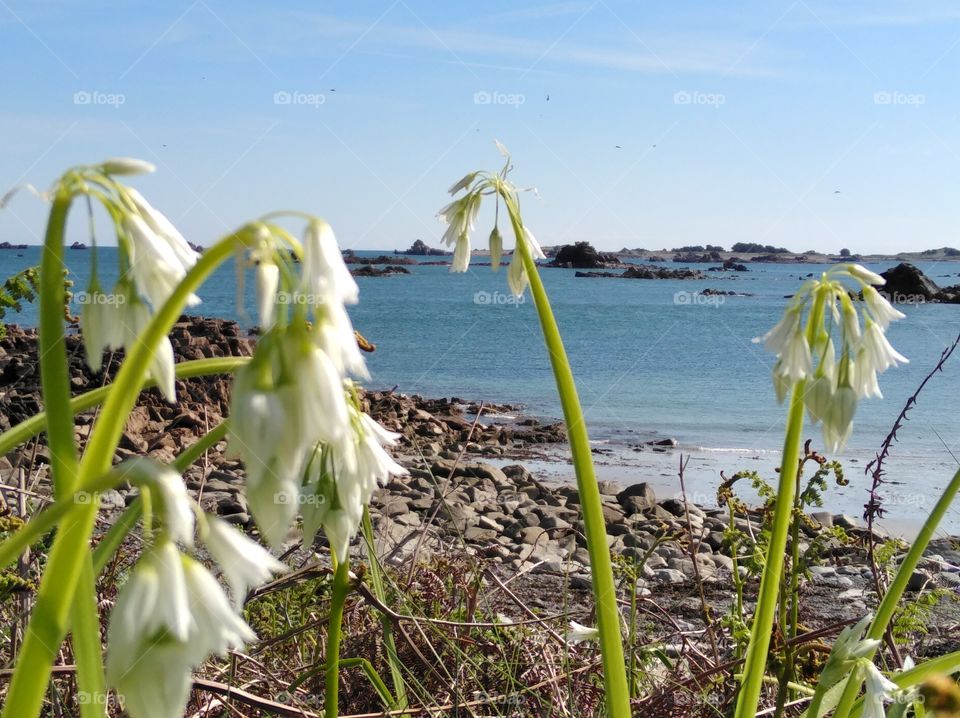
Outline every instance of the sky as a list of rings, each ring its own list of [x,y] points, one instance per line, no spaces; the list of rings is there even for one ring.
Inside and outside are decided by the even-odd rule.
[[[524,199],[525,220],[543,245],[586,240],[603,249],[757,242],[805,250],[889,253],[959,245],[960,135],[960,4],[945,2],[630,2],[614,0],[555,2],[253,2],[206,0],[157,3],[0,0],[0,191],[25,181],[46,188],[66,167],[114,156],[140,157],[157,164],[157,172],[133,183],[193,241],[206,246],[240,224],[272,210],[288,208],[317,213],[331,222],[344,248],[402,249],[419,239],[436,246],[444,229],[435,218],[450,185],[471,169],[500,169],[494,138],[512,151],[515,182],[538,189]],[[40,243],[47,208],[25,193],[0,212],[0,240]],[[70,240],[85,241],[85,219],[77,213],[70,226]],[[484,215],[475,241],[487,236],[492,217]]]

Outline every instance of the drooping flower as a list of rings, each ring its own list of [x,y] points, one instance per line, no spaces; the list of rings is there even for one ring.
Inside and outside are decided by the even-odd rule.
[[[127,582],[122,587],[110,619],[106,673],[108,681],[121,695],[126,711],[134,718],[179,718],[185,710],[191,685],[191,673],[212,655],[225,655],[230,650],[239,649],[256,638],[252,630],[232,608],[222,588],[210,572],[195,560],[180,553],[172,541],[166,540],[152,546],[136,566]]]
[[[102,366],[103,352],[109,349],[120,349],[123,344],[123,307],[117,303],[117,295],[106,295],[94,274],[89,284],[84,303],[81,308],[80,319],[86,362],[92,372],[99,372]]]
[[[882,284],[884,279],[860,265],[844,264],[831,268],[819,278],[805,282],[791,300],[781,320],[765,335],[755,340],[778,356],[773,369],[774,388],[780,402],[798,382],[805,381],[803,400],[811,420],[822,425],[825,442],[830,451],[841,451],[851,435],[858,399],[881,395],[876,375],[908,360],[894,350],[885,336],[885,330],[889,323],[904,316],[874,289],[874,284]],[[857,282],[863,294],[863,304],[855,305],[844,280]]]
[[[884,701],[891,701],[901,690],[897,684],[885,677],[871,661],[863,659],[862,663],[866,674],[865,679],[865,690],[863,702],[863,711],[861,715],[865,718],[885,718],[886,714],[884,706]]]
[[[450,188],[451,195],[466,189],[466,194],[448,204],[439,211],[437,216],[440,221],[448,225],[442,237],[443,244],[455,247],[450,272],[464,272],[468,269],[471,258],[470,234],[474,228],[483,197],[490,194],[496,197],[498,218],[501,201],[505,206],[514,230],[516,244],[507,275],[508,286],[514,295],[521,296],[525,290],[528,280],[520,249],[521,245],[530,253],[534,260],[545,259],[541,246],[529,229],[524,225],[519,214],[519,193],[523,191],[508,180],[507,176],[512,168],[509,152],[497,141],[497,148],[506,160],[500,173],[480,172],[471,172]],[[496,222],[489,236],[488,246],[493,270],[499,270],[503,252],[503,239]]]
[[[566,634],[565,639],[567,643],[574,644],[578,643],[598,640],[599,636],[599,632],[597,628],[592,628],[581,624],[575,621],[569,621],[569,629]]]
[[[350,406],[352,434],[348,440],[333,446],[313,457],[301,493],[300,501],[304,518],[304,542],[310,542],[318,529],[322,526],[332,549],[340,561],[346,560],[350,541],[356,534],[363,516],[363,510],[369,503],[374,491],[391,477],[408,474],[407,470],[395,462],[384,448],[396,445],[399,435],[384,429],[366,413]]]
[[[128,350],[139,342],[141,335],[151,320],[151,310],[134,294],[128,292],[123,295],[121,320],[122,344]],[[175,402],[175,358],[172,344],[169,338],[165,337],[160,342],[155,351],[147,374],[157,385],[161,392],[168,401]]]
[[[171,540],[179,542],[187,547],[193,547],[195,524],[195,517],[192,499],[189,495],[181,475],[169,466],[147,457],[137,457],[123,462],[119,468],[134,478],[136,482],[156,493],[158,513],[163,528]]]
[[[239,610],[249,590],[268,581],[272,575],[284,571],[285,567],[265,549],[225,522],[209,515],[206,522],[207,533],[203,541],[218,564],[230,588],[235,609]]]
[[[151,173],[155,171],[155,165],[140,159],[123,157],[110,158],[102,162],[98,167],[99,171],[107,175],[133,175]]]
[[[139,214],[129,213],[124,217],[123,226],[130,240],[130,266],[134,285],[139,295],[148,301],[153,311],[158,311],[172,294],[192,264],[187,264],[170,239],[155,232]],[[201,300],[195,295],[190,295],[187,304],[194,307]],[[188,249],[193,254],[195,259],[196,253]]]

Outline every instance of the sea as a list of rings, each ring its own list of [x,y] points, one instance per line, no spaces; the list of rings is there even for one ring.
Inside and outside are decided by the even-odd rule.
[[[823,264],[750,264],[747,272],[707,272],[710,265],[664,263],[664,267],[704,269],[703,280],[641,280],[575,277],[575,270],[544,267],[541,271],[571,362],[602,477],[624,484],[647,480],[669,494],[679,491],[678,469],[681,456],[690,457],[683,488],[697,503],[710,503],[721,476],[752,468],[775,483],[786,410],[777,403],[770,377],[773,358],[755,341],[779,320],[788,298],[808,276],[823,272]],[[524,413],[551,420],[561,417],[553,376],[532,300],[509,295],[504,267],[496,273],[478,256],[466,274],[450,274],[448,266],[408,265],[409,274],[358,278],[362,299],[350,312],[356,328],[377,347],[368,357],[372,388],[521,406]],[[879,379],[884,396],[859,405],[852,439],[841,456],[849,486],[830,488],[825,495],[825,510],[859,516],[868,495],[864,472],[904,405],[960,332],[960,305],[912,303],[898,305],[907,318],[891,326],[887,337],[911,363],[885,372]],[[960,349],[923,391],[900,432],[887,465],[886,526],[909,534],[918,526],[958,466],[960,451]],[[203,303],[191,312],[253,324],[252,276],[239,283],[233,264],[222,267],[199,291]],[[39,263],[40,247],[0,251],[0,278]],[[87,289],[92,251],[67,250],[66,259],[75,292]],[[960,262],[921,262],[916,265],[942,287],[960,283]],[[538,467],[553,481],[572,481],[572,472],[562,451]],[[98,259],[103,287],[115,276],[116,248],[102,248]],[[27,304],[19,315],[7,315],[5,322],[35,325],[36,307]],[[960,534],[960,510],[952,509],[942,529]],[[654,452],[647,442],[674,438],[676,448]],[[820,452],[823,446],[817,428],[807,425],[805,435]],[[877,273],[894,265],[895,261],[867,265]],[[702,294],[707,289],[735,292],[735,296]],[[357,251],[358,256],[377,256],[391,251]],[[438,261],[438,257],[413,257],[420,262]]]

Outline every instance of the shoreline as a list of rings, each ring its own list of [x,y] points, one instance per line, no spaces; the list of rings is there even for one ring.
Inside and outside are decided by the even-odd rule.
[[[506,423],[477,421],[478,404],[462,399],[428,399],[389,392],[364,391],[364,408],[387,429],[403,431],[397,457],[411,472],[376,492],[371,507],[378,549],[390,566],[460,552],[484,561],[539,596],[544,582],[566,581],[572,589],[589,592],[590,573],[580,517],[578,492],[571,480],[563,427],[526,415],[515,405],[488,405],[492,419],[508,419]],[[647,591],[670,589],[681,604],[696,581],[710,585],[720,601],[733,570],[751,578],[735,565],[724,533],[730,526],[729,509],[718,507],[714,496],[691,487],[684,502],[674,481],[681,448],[657,446],[637,453],[645,473],[626,476],[623,465],[598,452],[597,468],[610,548],[617,557],[642,565],[642,588]],[[230,384],[220,376],[177,382],[179,404],[167,404],[155,390],[144,391],[128,423],[116,456],[120,459],[147,453],[166,462],[227,414]],[[810,514],[814,522],[804,531],[803,546],[819,540],[827,549],[828,562],[812,579],[808,591],[824,600],[814,603],[815,622],[851,618],[875,605],[864,542],[869,539],[860,521],[828,508]],[[256,535],[243,491],[243,466],[225,455],[226,442],[222,440],[184,474],[185,483],[204,508]],[[12,327],[0,344],[0,408],[5,423],[16,423],[35,411],[39,402],[35,331]],[[178,360],[203,356],[248,355],[252,345],[234,322],[187,317],[177,324],[172,335]],[[951,539],[937,538],[912,581],[917,590],[927,586],[960,588],[960,553]],[[47,448],[30,442],[0,459],[0,478],[9,486],[15,483],[19,469],[28,470],[34,494],[49,495]],[[79,336],[67,337],[73,386],[78,393],[104,381],[84,368]],[[99,529],[104,532],[137,492],[124,486],[102,493]],[[748,535],[760,534],[762,514],[755,509],[735,510],[734,526]],[[76,440],[82,446],[94,414],[92,410],[77,416]],[[3,492],[9,506],[15,511],[16,493]],[[287,537],[291,547],[300,541],[298,528]],[[843,527],[846,538],[837,540],[831,527]],[[844,603],[835,602],[836,588],[843,588]],[[653,457],[659,474],[643,463]],[[878,531],[874,540],[885,541],[888,534]],[[116,358],[105,366],[116,369]],[[540,597],[549,606],[549,594]]]

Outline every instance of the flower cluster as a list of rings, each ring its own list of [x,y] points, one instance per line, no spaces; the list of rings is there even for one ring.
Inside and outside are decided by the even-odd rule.
[[[283,266],[276,281],[270,271],[257,279],[261,324],[265,330],[251,362],[236,373],[231,410],[230,449],[246,463],[248,503],[261,532],[272,546],[283,543],[300,508],[304,521],[303,540],[308,543],[322,526],[339,561],[346,560],[349,542],[356,533],[374,489],[390,477],[407,473],[384,450],[397,439],[359,409],[350,377],[364,377],[368,374],[345,306],[358,302],[358,287],[346,267],[329,224],[311,217],[302,244],[300,262]],[[269,246],[289,238],[266,224],[257,228],[258,267],[284,255]],[[309,298],[310,302],[281,305],[276,302],[277,291],[288,291]]]
[[[191,685],[191,673],[212,655],[224,655],[255,639],[255,635],[238,613],[247,592],[285,568],[267,551],[219,519],[200,513],[200,537],[230,586],[233,604],[208,569],[180,549],[194,547],[195,508],[179,475],[170,468],[147,459],[137,459],[125,464],[126,471],[140,486],[145,499],[156,511],[157,526],[145,526],[149,546],[120,592],[111,616],[108,635],[107,679],[120,694],[132,718],[170,718],[183,715]]]
[[[892,347],[884,334],[891,322],[904,317],[874,288],[885,283],[882,277],[857,264],[841,264],[830,269],[819,278],[805,282],[791,300],[781,321],[763,337],[756,339],[777,356],[772,379],[780,402],[797,383],[803,382],[803,401],[812,422],[821,424],[825,442],[829,451],[840,451],[851,435],[854,415],[860,398],[882,397],[877,377],[889,368],[909,361]],[[861,292],[862,300],[853,298],[848,283],[852,283]]]
[[[96,166],[77,168],[69,177],[79,192],[100,201],[114,222],[120,255],[121,276],[109,294],[104,291],[98,276],[95,245],[93,267],[80,318],[87,362],[93,371],[100,371],[103,351],[133,346],[153,314],[162,307],[199,256],[169,220],[134,189],[117,182],[112,176],[153,172],[153,166],[139,160],[121,158],[109,160]],[[168,400],[175,400],[173,348],[168,339],[164,339],[154,356],[148,373]],[[200,299],[192,295],[187,302],[192,306],[198,304]]]
[[[504,202],[514,231],[517,247],[512,254],[507,276],[509,287],[515,296],[522,296],[529,278],[518,247],[522,242],[534,259],[546,259],[541,247],[530,231],[523,225],[519,210],[518,194],[521,190],[506,179],[511,167],[509,154],[503,145],[496,144],[506,159],[503,169],[497,174],[479,171],[469,173],[450,187],[449,192],[453,196],[464,189],[467,193],[450,203],[439,211],[437,218],[448,226],[442,238],[443,243],[455,248],[450,272],[466,272],[469,267],[471,256],[470,234],[475,228],[483,197],[492,194],[496,197],[498,216],[500,200]],[[496,223],[490,235],[488,245],[493,270],[498,271],[503,251],[502,236]]]

